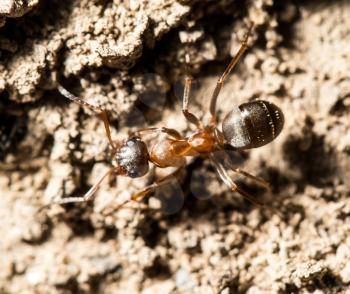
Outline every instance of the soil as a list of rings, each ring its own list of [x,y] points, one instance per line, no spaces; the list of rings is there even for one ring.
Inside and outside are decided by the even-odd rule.
[[[350,289],[350,22],[350,1],[186,0],[134,0],[30,1],[5,0],[0,5],[0,220],[0,293],[291,293],[349,293]],[[225,84],[218,101],[219,121],[234,106],[256,99],[271,101],[283,110],[286,124],[280,136],[268,145],[242,153],[232,152],[233,162],[239,167],[263,178],[270,183],[271,191],[267,191],[244,178],[234,175],[238,183],[258,199],[263,199],[265,207],[256,206],[225,187],[206,158],[189,158],[187,167],[170,185],[125,209],[115,209],[121,202],[170,170],[152,168],[145,177],[134,179],[113,175],[102,184],[93,202],[77,204],[42,206],[62,197],[83,195],[112,164],[102,122],[92,111],[71,103],[57,91],[58,83],[90,103],[107,108],[114,140],[124,140],[130,130],[150,126],[163,126],[175,128],[187,136],[195,129],[182,117],[181,106],[184,76],[189,72],[194,78],[189,109],[204,121],[208,120],[208,104],[217,80],[236,51],[251,21],[254,26],[247,51]],[[185,59],[187,53],[191,57],[188,64]],[[158,137],[150,137],[149,142],[156,141]]]

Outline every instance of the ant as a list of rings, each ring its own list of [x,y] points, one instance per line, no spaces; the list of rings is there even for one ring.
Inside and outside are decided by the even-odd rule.
[[[173,172],[143,189],[119,205],[117,209],[132,201],[138,201],[159,187],[170,182],[173,176],[177,175],[186,163],[185,156],[207,155],[219,176],[230,189],[239,193],[251,202],[261,205],[255,198],[246,192],[232,180],[226,168],[215,156],[214,152],[220,150],[233,150],[237,151],[260,147],[269,143],[278,136],[284,126],[284,117],[280,108],[273,104],[262,100],[257,100],[239,105],[229,112],[223,120],[221,132],[217,127],[216,105],[219,94],[229,74],[248,47],[247,42],[253,26],[251,24],[238,51],[218,80],[210,101],[209,111],[211,116],[209,124],[205,126],[188,108],[192,78],[186,75],[183,99],[182,112],[187,121],[195,125],[196,131],[188,137],[184,137],[175,129],[163,127],[152,127],[140,129],[129,134],[129,138],[122,142],[114,141],[111,136],[110,127],[106,110],[99,106],[94,106],[75,96],[59,85],[57,89],[65,97],[85,107],[89,108],[99,115],[104,124],[106,135],[112,150],[113,162],[111,168],[105,172],[93,186],[82,197],[65,197],[53,203],[62,204],[80,202],[86,202],[91,200],[104,179],[109,175],[114,173],[132,178],[142,177],[148,173],[150,162],[160,168],[173,167],[178,168]],[[148,133],[162,133],[167,135],[149,147],[141,138]],[[256,181],[265,187],[269,187],[267,182],[240,169],[231,169],[237,173]]]

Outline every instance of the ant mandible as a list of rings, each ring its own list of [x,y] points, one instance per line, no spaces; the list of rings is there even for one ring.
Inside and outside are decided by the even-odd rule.
[[[186,75],[183,99],[182,112],[187,121],[196,126],[196,130],[190,137],[183,137],[177,130],[164,127],[153,127],[140,129],[130,134],[128,139],[122,142],[114,141],[111,136],[110,127],[106,110],[98,106],[94,106],[75,96],[59,85],[57,90],[65,97],[83,106],[88,107],[100,116],[103,122],[107,137],[112,150],[114,164],[82,197],[68,197],[52,202],[61,204],[90,201],[104,179],[109,175],[115,173],[119,175],[134,178],[141,177],[147,174],[149,170],[149,161],[159,168],[173,167],[177,168],[174,172],[148,186],[119,205],[117,209],[123,206],[130,201],[138,201],[159,187],[168,183],[186,164],[185,156],[207,155],[221,179],[231,190],[239,193],[244,197],[254,203],[261,205],[256,199],[241,188],[233,181],[224,165],[215,157],[214,152],[218,150],[227,150],[227,147],[237,151],[259,147],[268,144],[278,136],[284,126],[284,117],[280,108],[273,104],[262,100],[257,100],[239,105],[229,112],[223,120],[221,132],[217,127],[216,105],[218,96],[229,74],[248,47],[247,42],[253,26],[251,24],[238,51],[229,64],[222,75],[218,80],[211,98],[209,111],[211,116],[209,124],[205,125],[192,113],[188,109],[190,92],[192,81],[191,77]],[[162,133],[167,135],[151,146],[147,146],[141,137],[147,133]],[[255,181],[268,188],[268,184],[263,180],[237,168],[232,170]]]

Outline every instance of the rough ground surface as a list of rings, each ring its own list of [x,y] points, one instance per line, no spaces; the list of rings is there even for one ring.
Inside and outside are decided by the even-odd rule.
[[[203,1],[148,0],[136,1],[35,1],[2,1],[0,8],[0,193],[0,293],[348,293],[350,285],[350,89],[350,1],[293,1],[260,0],[248,4],[239,0]],[[113,137],[120,140],[126,137],[128,129],[150,125],[174,127],[187,134],[192,130],[182,117],[179,104],[182,90],[181,81],[186,71],[191,71],[196,81],[192,92],[191,109],[205,119],[208,100],[218,77],[238,47],[250,20],[255,22],[250,48],[224,87],[219,100],[219,117],[234,105],[258,98],[274,102],[284,110],[286,120],[285,127],[279,138],[267,146],[248,152],[240,158],[241,166],[271,182],[272,192],[268,193],[244,180],[240,181],[257,197],[264,197],[268,207],[275,208],[279,213],[255,206],[229,191],[218,179],[207,161],[202,159],[190,160],[188,168],[168,190],[144,201],[150,207],[137,203],[131,206],[135,209],[114,210],[117,204],[166,171],[158,171],[136,180],[113,176],[102,185],[94,202],[63,207],[57,206],[38,212],[40,207],[58,197],[83,194],[109,166],[108,147],[102,124],[93,113],[69,102],[55,90],[58,80],[75,94],[108,109],[113,127]],[[168,213],[159,208],[161,196],[179,195]],[[185,51],[191,55],[191,64],[185,67]]]

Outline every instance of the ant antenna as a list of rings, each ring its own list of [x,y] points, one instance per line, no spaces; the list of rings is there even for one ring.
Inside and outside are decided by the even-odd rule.
[[[86,102],[82,99],[75,96],[59,84],[57,87],[57,89],[60,93],[63,96],[80,105],[83,106],[87,107],[93,111],[99,114],[104,111],[103,110],[101,107],[92,105],[92,104]]]
[[[112,148],[114,150],[116,149],[116,145],[111,136],[110,126],[108,118],[107,111],[102,108],[103,107],[93,105],[87,102],[82,99],[77,97],[71,93],[58,83],[57,89],[60,93],[61,95],[74,102],[84,107],[84,106],[87,107],[99,115],[102,120],[103,121],[107,137]]]

